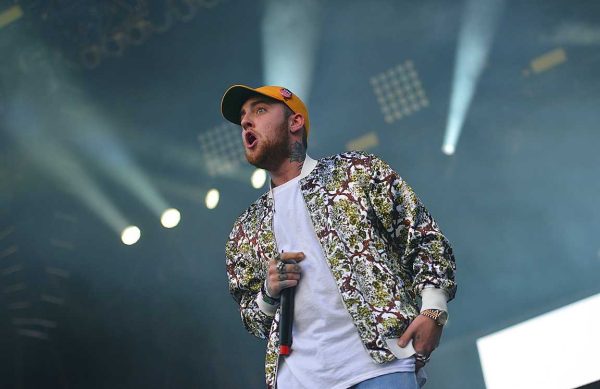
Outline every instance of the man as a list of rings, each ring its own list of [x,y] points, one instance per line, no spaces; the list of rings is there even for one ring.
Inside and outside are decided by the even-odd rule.
[[[447,302],[454,297],[456,286],[454,279],[455,263],[450,245],[411,188],[384,162],[375,156],[357,152],[348,152],[315,161],[306,155],[310,126],[308,112],[303,102],[288,89],[277,86],[254,88],[235,84],[225,92],[221,104],[222,114],[228,120],[240,126],[247,162],[270,172],[272,188],[251,205],[236,221],[226,246],[226,265],[230,291],[239,305],[243,323],[250,333],[268,340],[266,356],[266,379],[268,387],[289,388],[418,388],[416,373],[426,363],[439,341],[447,316]],[[279,356],[279,303],[281,290],[296,286],[292,353],[287,356]]]

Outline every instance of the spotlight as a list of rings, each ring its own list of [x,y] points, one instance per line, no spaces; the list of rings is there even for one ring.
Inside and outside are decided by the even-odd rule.
[[[253,188],[258,189],[262,187],[265,184],[267,176],[266,171],[263,169],[256,169],[252,175],[251,180],[251,181]]]
[[[122,242],[126,245],[132,245],[136,243],[140,238],[141,236],[141,232],[139,228],[135,226],[127,226],[123,231],[121,235]]]
[[[216,189],[212,189],[207,192],[205,199],[206,208],[211,209],[215,209],[218,204],[220,196],[219,191]]]
[[[442,147],[442,152],[447,155],[453,155],[455,151],[455,146],[452,144],[444,144]]]
[[[180,213],[177,209],[171,208],[164,211],[161,218],[161,224],[166,228],[172,228],[178,225],[181,219],[181,217]]]

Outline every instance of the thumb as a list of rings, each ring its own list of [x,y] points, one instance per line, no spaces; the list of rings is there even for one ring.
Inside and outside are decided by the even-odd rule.
[[[398,345],[403,348],[407,346],[409,342],[412,338],[413,336],[413,332],[411,328],[409,327],[402,335],[399,339],[398,341]]]

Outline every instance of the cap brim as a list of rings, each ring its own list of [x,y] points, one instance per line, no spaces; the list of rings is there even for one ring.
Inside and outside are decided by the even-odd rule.
[[[221,102],[221,111],[224,118],[229,121],[240,126],[241,120],[240,112],[243,105],[250,97],[262,94],[249,87],[242,85],[234,85],[227,90],[224,95]]]

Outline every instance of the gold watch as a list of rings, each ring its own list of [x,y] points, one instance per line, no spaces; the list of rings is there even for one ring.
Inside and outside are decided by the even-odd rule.
[[[425,309],[427,310],[423,310],[420,314],[430,318],[433,319],[438,326],[444,326],[446,323],[448,319],[448,315],[446,311],[435,309]]]

